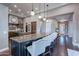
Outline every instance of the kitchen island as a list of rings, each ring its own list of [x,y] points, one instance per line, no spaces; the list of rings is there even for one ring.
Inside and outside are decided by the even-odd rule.
[[[11,40],[11,50],[10,48],[11,52],[11,55],[16,56],[25,56],[27,52],[25,47],[30,46],[28,45],[32,45],[32,42],[40,39],[50,34],[44,33],[35,33],[37,34],[32,34],[19,36],[10,38]]]

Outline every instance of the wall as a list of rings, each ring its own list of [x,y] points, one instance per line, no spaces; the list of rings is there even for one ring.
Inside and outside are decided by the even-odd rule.
[[[57,21],[55,20],[49,19],[49,21],[47,22],[42,22],[40,30],[42,30],[40,32],[52,33],[56,31],[55,30],[57,27]]]
[[[8,8],[0,4],[0,52],[8,48]]]
[[[77,5],[73,16],[74,16],[73,19],[73,26],[72,24],[73,28],[72,30],[75,32],[73,33],[74,41],[73,39],[74,43],[75,43],[79,44],[79,32],[78,34],[79,30],[79,6],[78,8],[79,5]]]
[[[68,33],[69,37],[73,37],[73,29],[72,31],[73,27],[72,25],[73,21],[69,21],[68,26],[69,26],[68,29]]]
[[[52,26],[51,30],[52,28],[52,33],[56,31],[56,28],[58,28],[58,25],[56,20],[52,19]]]
[[[46,22],[42,22],[40,28],[40,32],[46,32]]]

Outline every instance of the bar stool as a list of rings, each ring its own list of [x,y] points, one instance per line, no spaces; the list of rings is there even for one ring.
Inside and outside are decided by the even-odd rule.
[[[32,43],[32,45],[27,47],[27,49],[31,56],[39,56],[39,55],[44,53],[45,51],[45,47],[42,45],[44,45],[44,41],[41,39],[38,40]]]
[[[51,56],[51,52],[53,52],[54,45],[54,41],[57,37],[57,33],[55,33],[57,32],[53,33],[45,38],[42,39],[45,40],[46,40],[46,44],[44,45],[47,45],[45,53],[50,53]]]
[[[57,37],[57,33],[52,33],[52,34],[43,38],[33,42],[31,46],[30,44],[30,46],[26,47],[28,52],[27,55],[28,55],[36,56],[45,55],[49,53],[51,56],[51,50],[49,49],[54,48],[53,43],[53,42],[56,38]]]

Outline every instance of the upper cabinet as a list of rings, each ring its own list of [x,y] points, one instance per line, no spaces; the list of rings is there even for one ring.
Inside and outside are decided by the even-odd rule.
[[[10,15],[9,16],[9,23],[19,24],[18,23],[18,17]]]
[[[22,32],[23,30],[23,18],[13,15],[10,14],[9,17],[8,21],[9,23],[9,30],[13,30],[17,31],[18,30]]]

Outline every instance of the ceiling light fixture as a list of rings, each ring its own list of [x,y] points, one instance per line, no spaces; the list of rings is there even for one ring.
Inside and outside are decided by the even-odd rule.
[[[35,13],[32,9],[31,14],[32,16],[36,14]]]
[[[46,18],[43,18],[43,21],[46,21]]]
[[[29,13],[29,11],[26,12]]]
[[[38,10],[38,8],[35,8],[35,10]]]
[[[39,14],[39,19],[41,19],[42,18]]]
[[[34,16],[35,14],[35,12],[33,10],[33,2],[32,4],[32,8],[31,15]]]
[[[21,12],[21,9],[18,9],[19,12]]]
[[[47,7],[47,18],[46,22],[49,22],[48,17],[48,4],[46,5]]]
[[[46,20],[46,22],[49,22],[49,20]]]
[[[45,14],[45,2],[44,4],[44,16],[43,21],[46,21]]]
[[[15,8],[18,8],[16,7],[18,6],[14,5]]]
[[[39,17],[37,18],[41,19],[42,18],[40,14],[40,3],[39,6]]]

